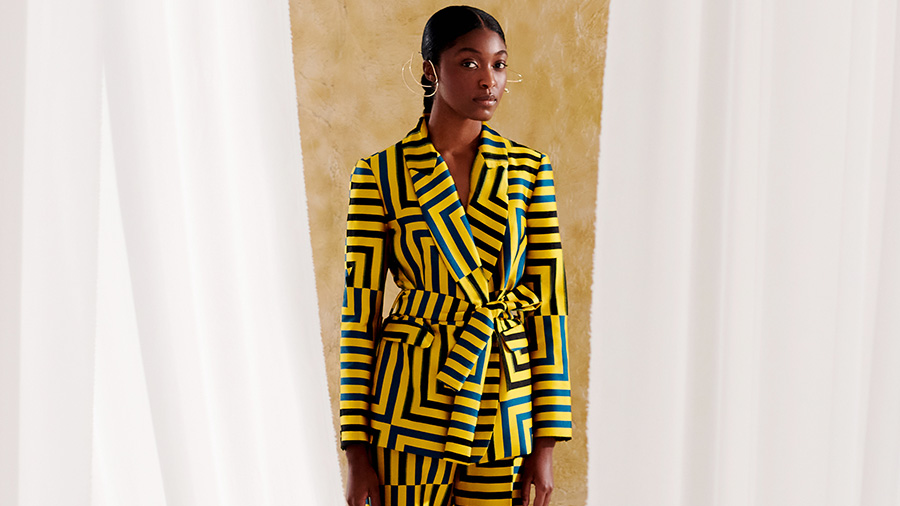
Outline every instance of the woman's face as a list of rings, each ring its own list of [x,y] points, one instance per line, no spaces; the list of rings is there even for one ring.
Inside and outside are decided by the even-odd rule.
[[[460,37],[453,46],[446,49],[441,53],[437,70],[439,83],[435,99],[434,108],[447,108],[464,118],[480,121],[487,121],[492,117],[502,96],[507,81],[506,70],[507,53],[505,44],[497,33],[486,29],[476,29]],[[425,74],[429,79],[433,78],[431,65],[425,61]]]

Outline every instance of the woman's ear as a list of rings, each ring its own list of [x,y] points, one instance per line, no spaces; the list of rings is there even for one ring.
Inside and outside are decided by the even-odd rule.
[[[432,62],[429,60],[423,60],[423,73],[426,78],[433,83],[437,82],[437,78],[436,69]]]

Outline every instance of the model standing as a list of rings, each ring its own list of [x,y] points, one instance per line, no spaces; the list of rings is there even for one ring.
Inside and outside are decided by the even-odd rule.
[[[552,484],[552,450],[557,441],[572,438],[566,340],[567,299],[552,169],[546,155],[506,139],[483,122],[491,120],[507,85],[507,50],[503,31],[493,16],[473,7],[455,6],[439,10],[426,23],[422,43],[425,112],[415,128],[400,142],[359,162],[352,174],[346,245],[346,274],[341,341],[341,438],[349,463],[347,501],[351,506],[373,505],[526,505],[533,485],[536,506],[548,505]],[[387,318],[382,319],[383,291],[388,271],[401,290]]]

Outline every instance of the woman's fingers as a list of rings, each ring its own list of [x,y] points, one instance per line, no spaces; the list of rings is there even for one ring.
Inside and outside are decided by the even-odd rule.
[[[366,506],[368,498],[370,506],[381,506],[380,493],[380,484],[377,473],[370,462],[367,448],[363,446],[352,446],[347,450],[348,462],[348,476],[346,497],[348,506]]]
[[[524,506],[528,506],[531,502],[531,490],[533,484],[535,492],[534,506],[549,506],[553,485],[552,460],[552,451],[556,441],[542,440],[538,439],[534,451],[524,458],[521,468],[521,475],[523,502]]]
[[[549,506],[550,502],[550,497],[552,490],[552,485],[544,484],[539,484],[535,483],[535,499],[534,506]]]
[[[348,488],[347,497],[347,502],[348,506],[366,506],[366,499],[369,499],[369,506],[381,506],[380,493],[380,486],[376,479],[374,483],[370,482],[365,484],[360,488],[355,486],[351,489]]]
[[[369,496],[371,504],[371,506],[382,506],[380,498],[380,490],[376,479],[374,486],[370,488],[369,492]]]
[[[532,474],[527,467],[523,466],[522,481],[522,487],[521,491],[523,500],[523,506],[529,506],[531,496]]]

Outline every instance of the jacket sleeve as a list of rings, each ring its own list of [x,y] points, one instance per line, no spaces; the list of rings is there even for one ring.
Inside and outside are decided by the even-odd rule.
[[[572,438],[571,394],[568,367],[567,336],[567,294],[552,167],[544,154],[536,176],[534,190],[526,212],[526,229],[527,245],[523,282],[533,290],[541,301],[541,305],[534,311],[525,315],[524,321],[529,343],[533,396],[533,437],[552,437],[563,440]]]
[[[341,446],[344,450],[349,442],[369,442],[370,389],[377,342],[376,338],[381,322],[383,295],[386,273],[387,227],[384,206],[374,173],[366,160],[361,160],[355,167],[351,178],[345,249],[346,272],[341,323],[340,352],[341,369],[340,380],[340,404]]]

